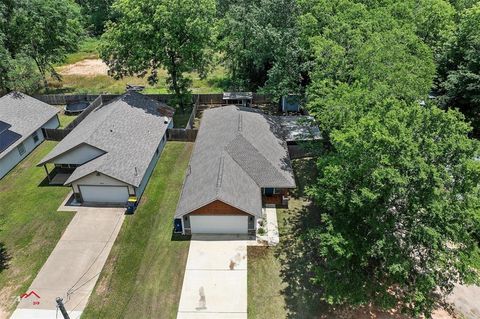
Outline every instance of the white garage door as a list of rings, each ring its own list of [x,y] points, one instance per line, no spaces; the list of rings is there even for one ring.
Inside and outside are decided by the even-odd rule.
[[[199,234],[213,234],[211,233],[220,234],[244,234],[248,233],[248,216],[209,216],[191,215],[190,217],[191,232]]]
[[[129,195],[127,187],[121,186],[80,186],[80,191],[84,202],[106,203],[123,204],[127,202]]]

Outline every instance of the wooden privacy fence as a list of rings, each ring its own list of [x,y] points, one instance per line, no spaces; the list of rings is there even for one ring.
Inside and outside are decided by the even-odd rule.
[[[298,159],[315,156],[315,152],[311,151],[313,150],[308,150],[305,146],[301,145],[288,145],[288,148],[290,159]]]
[[[72,131],[72,129],[56,129],[42,128],[42,131],[44,136],[46,140],[59,141],[60,141]]]
[[[196,139],[198,133],[198,129],[177,129],[173,128],[175,129],[168,129],[167,132],[167,140],[172,141],[177,141],[194,142]]]
[[[80,122],[94,110],[103,104],[103,99],[102,95],[99,95],[94,101],[90,103],[90,105],[67,126],[66,129],[72,129],[76,127]]]
[[[101,95],[104,103],[108,103],[115,98],[120,96],[120,94],[49,94],[45,95],[36,95],[35,98],[52,105],[64,105],[77,102],[84,101],[92,102]],[[224,104],[223,97],[223,93],[214,93],[210,94],[192,94],[192,103],[198,102],[198,104]],[[268,95],[253,93],[253,104],[265,104],[273,102]],[[168,103],[173,96],[172,94],[143,94],[151,98],[168,104]]]
[[[195,120],[199,105],[199,100],[198,95],[197,97],[194,104],[190,117],[185,127],[187,129],[192,129],[194,124]]]
[[[103,104],[101,95],[95,98],[85,110],[63,129],[61,128],[52,129],[42,128],[42,132],[46,140],[60,141],[66,136],[89,114],[95,109]]]

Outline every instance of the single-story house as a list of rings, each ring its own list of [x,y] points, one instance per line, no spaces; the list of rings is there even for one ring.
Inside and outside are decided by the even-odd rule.
[[[53,164],[57,172],[63,179],[63,184],[71,186],[76,202],[86,204],[125,205],[130,196],[141,197],[166,142],[166,129],[173,127],[173,118],[174,110],[165,104],[152,99],[136,92],[130,91],[125,94],[104,105],[99,106],[87,116],[45,157],[39,162],[38,166],[44,165],[48,176],[53,175],[48,172],[47,164]]]
[[[57,114],[59,111],[57,108],[24,94],[17,92],[12,92],[0,98],[0,179],[3,177],[44,140],[42,128],[56,128],[60,125]]]
[[[175,215],[174,226],[175,231],[185,234],[206,233],[218,233],[253,234],[256,230],[257,219],[263,217],[262,208],[264,204],[286,205],[289,190],[296,187],[295,181],[285,138],[286,134],[282,117],[267,115],[254,109],[230,105],[228,106],[205,110],[203,116]]]

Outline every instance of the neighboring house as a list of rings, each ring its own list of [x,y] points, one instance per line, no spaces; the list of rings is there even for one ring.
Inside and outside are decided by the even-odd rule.
[[[44,158],[39,162],[37,166],[52,164],[56,167],[52,175],[47,172],[52,183],[59,183],[71,186],[76,202],[90,204],[124,205],[130,196],[135,196],[139,199],[142,194],[165,145],[167,128],[174,127],[172,118],[174,110],[165,104],[149,98],[139,93],[131,91],[110,102],[95,109]]]
[[[185,234],[200,233],[228,233],[253,234],[256,230],[257,219],[262,217],[262,208],[264,204],[286,205],[288,190],[296,187],[286,140],[285,122],[285,118],[266,115],[255,109],[232,106],[225,106],[204,111],[196,142],[175,215],[175,231]]]
[[[16,92],[13,92],[0,98],[0,178],[2,178],[45,139],[41,128],[56,128],[60,125],[57,115],[59,109],[24,94]]]

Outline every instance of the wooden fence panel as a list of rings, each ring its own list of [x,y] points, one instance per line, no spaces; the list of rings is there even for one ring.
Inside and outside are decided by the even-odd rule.
[[[42,131],[44,136],[46,140],[59,141],[60,141],[72,131],[72,129],[56,129],[42,128]]]
[[[194,106],[191,113],[189,120],[187,123],[185,127],[187,129],[192,129],[194,124],[195,120],[199,105],[199,97],[198,94],[195,98]]]
[[[168,129],[167,132],[167,140],[172,141],[177,141],[194,142],[196,139],[198,133],[198,129]]]
[[[48,104],[55,105],[64,105],[75,102],[84,101],[92,102],[98,98],[99,94],[47,94],[45,95],[36,95],[34,97]],[[205,94],[192,94],[192,103],[199,102],[199,104],[223,104],[223,93],[207,93]],[[272,102],[269,95],[253,93],[253,104],[264,104]],[[173,95],[171,94],[145,94],[146,96],[164,103],[168,103]],[[102,94],[104,103],[107,103],[121,95],[119,94]]]
[[[99,95],[91,104],[66,127],[66,129],[72,129],[76,127],[79,123],[95,109],[102,105],[103,104],[103,100],[102,95]]]

